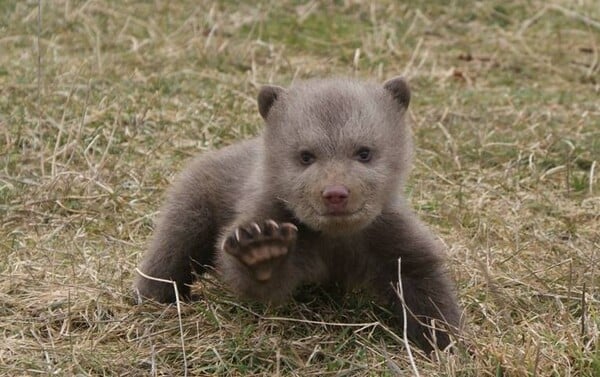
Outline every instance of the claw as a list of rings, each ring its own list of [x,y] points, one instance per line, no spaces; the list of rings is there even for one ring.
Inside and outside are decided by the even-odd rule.
[[[254,228],[258,234],[261,234],[262,232],[260,226],[256,223],[252,223],[251,226],[254,227]]]
[[[296,226],[290,223],[286,223],[282,225],[281,234],[286,239],[290,240],[296,236],[298,230]]]
[[[227,236],[229,237],[225,237],[221,246],[221,250],[222,250],[230,254],[236,254],[236,246],[235,248],[236,241],[235,241],[233,236]]]
[[[221,250],[225,251],[225,247],[227,242],[227,237],[225,237],[223,241],[221,246]]]
[[[266,220],[266,223],[270,224],[272,226],[277,229],[280,229],[279,224],[273,220],[269,219],[270,220]]]

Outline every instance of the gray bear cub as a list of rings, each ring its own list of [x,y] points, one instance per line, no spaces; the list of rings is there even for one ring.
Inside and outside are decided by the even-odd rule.
[[[435,347],[444,348],[451,342],[445,327],[459,327],[460,316],[453,286],[444,267],[443,248],[429,230],[416,218],[402,195],[405,178],[410,171],[413,145],[405,117],[410,101],[410,90],[403,78],[397,77],[381,85],[346,79],[313,80],[297,83],[286,89],[276,86],[263,86],[258,96],[258,109],[266,124],[261,136],[201,156],[193,160],[170,187],[148,251],[139,267],[146,275],[175,281],[181,296],[189,297],[193,273],[203,273],[208,266],[213,266],[227,286],[240,297],[267,302],[280,302],[290,297],[296,287],[308,283],[364,288],[396,314],[399,323],[406,321],[408,337],[427,352]],[[162,302],[175,301],[174,286],[138,276],[134,285],[140,295]],[[402,301],[397,293],[399,258],[401,262]]]

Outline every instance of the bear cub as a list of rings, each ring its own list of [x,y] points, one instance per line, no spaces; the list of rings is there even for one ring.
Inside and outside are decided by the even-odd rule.
[[[240,297],[267,302],[280,302],[290,297],[296,286],[309,283],[347,287],[363,287],[395,313],[401,326],[405,320],[408,337],[426,351],[447,346],[451,341],[446,328],[458,329],[460,317],[453,285],[444,266],[443,249],[431,232],[417,219],[402,196],[404,182],[410,170],[413,151],[411,135],[405,119],[411,95],[404,78],[396,77],[381,85],[346,79],[312,80],[297,83],[286,89],[276,86],[262,86],[258,96],[258,109],[266,125],[261,136],[200,156],[191,162],[169,189],[150,246],[139,267],[148,276],[176,281],[180,296],[189,297],[193,273],[203,273],[207,267],[214,267],[226,285]],[[175,301],[174,286],[138,275],[134,287],[140,295],[162,302]],[[399,258],[403,296],[398,296]]]

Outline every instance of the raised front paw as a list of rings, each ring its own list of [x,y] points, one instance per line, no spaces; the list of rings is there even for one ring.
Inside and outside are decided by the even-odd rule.
[[[225,252],[235,257],[243,264],[248,267],[255,279],[262,282],[266,282],[271,278],[273,271],[280,265],[296,242],[297,228],[293,223],[278,223],[272,220],[268,220],[261,224],[253,223],[235,229],[225,240],[222,247]]]

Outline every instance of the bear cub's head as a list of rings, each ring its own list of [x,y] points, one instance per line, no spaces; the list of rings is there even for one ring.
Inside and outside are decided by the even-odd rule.
[[[403,78],[397,77],[381,85],[344,79],[310,80],[296,84],[287,89],[275,86],[263,86],[258,97],[259,112],[267,124],[263,137],[265,182],[273,192],[298,219],[312,229],[334,236],[349,234],[365,228],[388,206],[400,197],[403,180],[410,169],[412,152],[411,136],[404,119],[410,100],[410,90]]]

